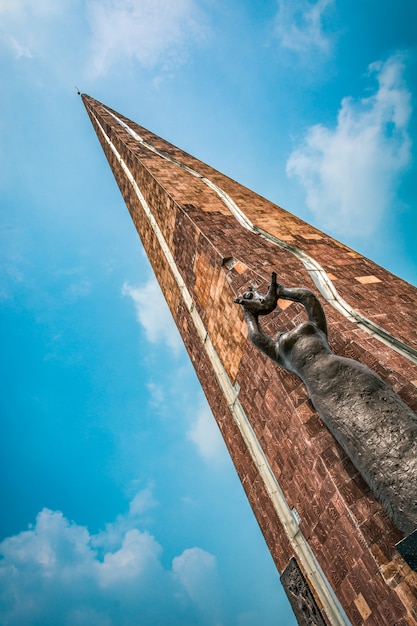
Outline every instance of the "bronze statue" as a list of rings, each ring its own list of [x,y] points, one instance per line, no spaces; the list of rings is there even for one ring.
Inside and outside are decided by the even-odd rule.
[[[263,352],[282,367],[298,375],[304,383],[315,408],[329,429],[343,448],[382,504],[397,528],[406,536],[417,528],[417,416],[379,376],[360,362],[334,354],[328,344],[326,318],[320,302],[312,292],[303,288],[287,288],[277,283],[276,274],[272,273],[270,285],[266,295],[252,287],[234,302],[242,306],[248,325],[249,338]],[[259,317],[271,313],[277,306],[278,298],[302,303],[306,310],[309,319],[288,332],[280,332],[274,341],[262,329],[259,323]]]

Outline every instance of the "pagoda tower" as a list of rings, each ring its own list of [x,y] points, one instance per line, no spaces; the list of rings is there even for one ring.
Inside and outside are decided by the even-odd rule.
[[[246,319],[234,299],[251,284],[266,292],[272,271],[277,271],[279,282],[288,287],[306,287],[317,295],[326,313],[330,346],[336,354],[359,361],[379,375],[413,411],[417,410],[417,291],[413,287],[337,241],[87,95],[81,96],[192,362],[300,624],[334,625],[417,626],[417,577],[413,541],[417,524],[412,511],[404,524],[395,518],[314,408],[302,381],[267,358],[249,341]],[[263,318],[263,328],[270,336],[295,327],[307,318],[300,303],[280,299],[276,311]],[[416,484],[416,475],[405,482]]]

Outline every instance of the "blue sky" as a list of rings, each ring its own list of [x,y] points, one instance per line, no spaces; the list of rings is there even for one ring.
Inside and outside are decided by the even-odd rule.
[[[416,91],[416,3],[411,0],[317,0],[263,0],[60,0],[0,0],[0,57],[2,77],[0,96],[1,322],[1,416],[0,623],[6,625],[178,625],[288,626],[295,624],[273,564],[154,279],[123,202],[74,85],[332,235],[411,282],[416,282]]]

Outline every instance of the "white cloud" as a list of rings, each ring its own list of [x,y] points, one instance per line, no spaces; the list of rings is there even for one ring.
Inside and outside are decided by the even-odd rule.
[[[137,587],[141,580],[145,578],[148,584],[150,576],[162,572],[162,567],[159,561],[162,549],[155,539],[148,532],[140,532],[138,529],[134,528],[127,531],[123,538],[122,546],[114,552],[107,552],[104,556],[103,562],[97,563],[97,580],[100,588],[114,590],[121,587],[125,589],[127,585]]]
[[[376,230],[379,222],[392,201],[401,175],[411,162],[411,142],[408,132],[408,126],[411,114],[411,95],[403,80],[404,67],[402,58],[396,54],[383,63],[375,63],[370,66],[370,72],[375,73],[378,81],[378,88],[372,96],[355,101],[351,98],[343,99],[338,116],[336,128],[330,129],[320,124],[309,128],[301,147],[292,152],[287,163],[287,174],[298,178],[305,189],[307,205],[316,216],[323,226],[340,232],[367,235]]]
[[[153,382],[148,382],[146,386],[150,394],[150,398],[149,405],[156,409],[160,409],[166,405],[165,397],[165,392],[163,384],[157,384]]]
[[[330,43],[329,36],[325,31],[323,24],[324,15],[329,6],[333,4],[335,0],[318,0],[314,3],[309,0],[279,0],[278,12],[275,19],[275,29],[280,41],[282,47],[296,52],[303,55],[313,52],[328,53],[330,49]]]
[[[130,502],[128,512],[125,514],[117,516],[114,522],[106,524],[105,529],[97,533],[91,540],[93,546],[100,549],[105,552],[108,551],[114,551],[120,547],[123,538],[129,530],[140,525],[143,515],[158,505],[154,498],[150,487],[137,492]]]
[[[51,3],[50,0],[38,0],[35,4],[30,0],[0,0],[0,12],[6,12],[20,15],[26,11],[32,9],[36,13],[41,13],[43,14],[48,13],[53,13],[57,10],[53,3]]]
[[[17,285],[24,281],[24,276],[22,271],[15,262],[14,259],[10,259],[10,263],[6,260],[7,255],[3,253],[3,262],[0,268],[0,300],[12,300],[16,293],[17,289]],[[4,251],[6,246],[2,247]]]
[[[18,0],[0,0],[0,13],[8,10],[12,9],[17,6],[17,4]]]
[[[152,491],[148,488],[138,492],[129,503],[129,518],[135,519],[142,514],[155,506],[156,502],[153,497]]]
[[[41,53],[59,26],[57,20],[61,20],[66,15],[70,0],[63,0],[59,2],[52,2],[48,0],[38,0],[34,2],[30,0],[0,0],[0,13],[1,17],[0,32],[0,37],[12,52],[16,59],[25,58],[31,58]]]
[[[202,458],[208,461],[223,461],[227,456],[225,446],[221,434],[210,409],[208,405],[204,405],[198,413],[196,419],[187,433],[187,438],[195,444]]]
[[[89,295],[91,291],[91,284],[87,279],[82,279],[78,282],[74,282],[69,285],[66,289],[64,293],[64,297],[70,302],[74,302],[80,299]]]
[[[166,624],[167,615],[172,615],[172,624],[196,623],[201,624],[215,624],[211,617],[218,608],[216,559],[212,555],[198,548],[186,550],[173,560],[172,570],[164,568],[161,562],[162,547],[152,535],[139,529],[139,515],[148,507],[150,494],[145,491],[134,498],[123,521],[122,516],[98,535],[91,535],[87,528],[67,520],[61,512],[44,509],[39,513],[33,528],[4,540],[0,545],[0,621],[5,626],[32,625],[46,623],[67,626],[130,626],[136,623],[140,614],[142,623],[159,625]],[[187,618],[187,611],[191,611],[193,619]],[[106,532],[114,535],[107,541]],[[188,598],[185,608],[184,597]]]
[[[173,559],[172,568],[174,573],[185,589],[189,597],[199,608],[205,615],[210,616],[210,623],[219,624],[220,600],[219,583],[216,565],[216,560],[214,556],[198,547],[195,547],[190,549],[186,549],[181,555]]]
[[[138,287],[133,287],[126,282],[122,288],[122,295],[131,297],[135,305],[137,320],[144,329],[147,339],[152,343],[165,342],[174,352],[178,352],[182,345],[182,341],[156,279],[153,276],[144,286]]]
[[[11,35],[6,38],[6,42],[8,42],[10,46],[14,53],[14,56],[18,59],[23,57],[28,58],[32,58],[33,55],[29,49],[23,46]]]
[[[142,66],[150,68],[161,62],[166,66],[176,65],[186,57],[189,42],[202,38],[204,31],[202,16],[194,0],[89,0],[89,18],[92,34],[93,63],[96,74],[105,74],[111,65],[122,60],[138,62]]]

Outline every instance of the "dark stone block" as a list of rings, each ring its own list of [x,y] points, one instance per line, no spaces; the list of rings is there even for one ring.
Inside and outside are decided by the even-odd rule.
[[[281,577],[281,581],[297,620],[299,626],[326,626],[325,622],[307,582],[299,567],[294,556],[289,562]]]
[[[415,531],[398,543],[396,545],[397,550],[408,564],[411,569],[417,571],[417,528]]]

